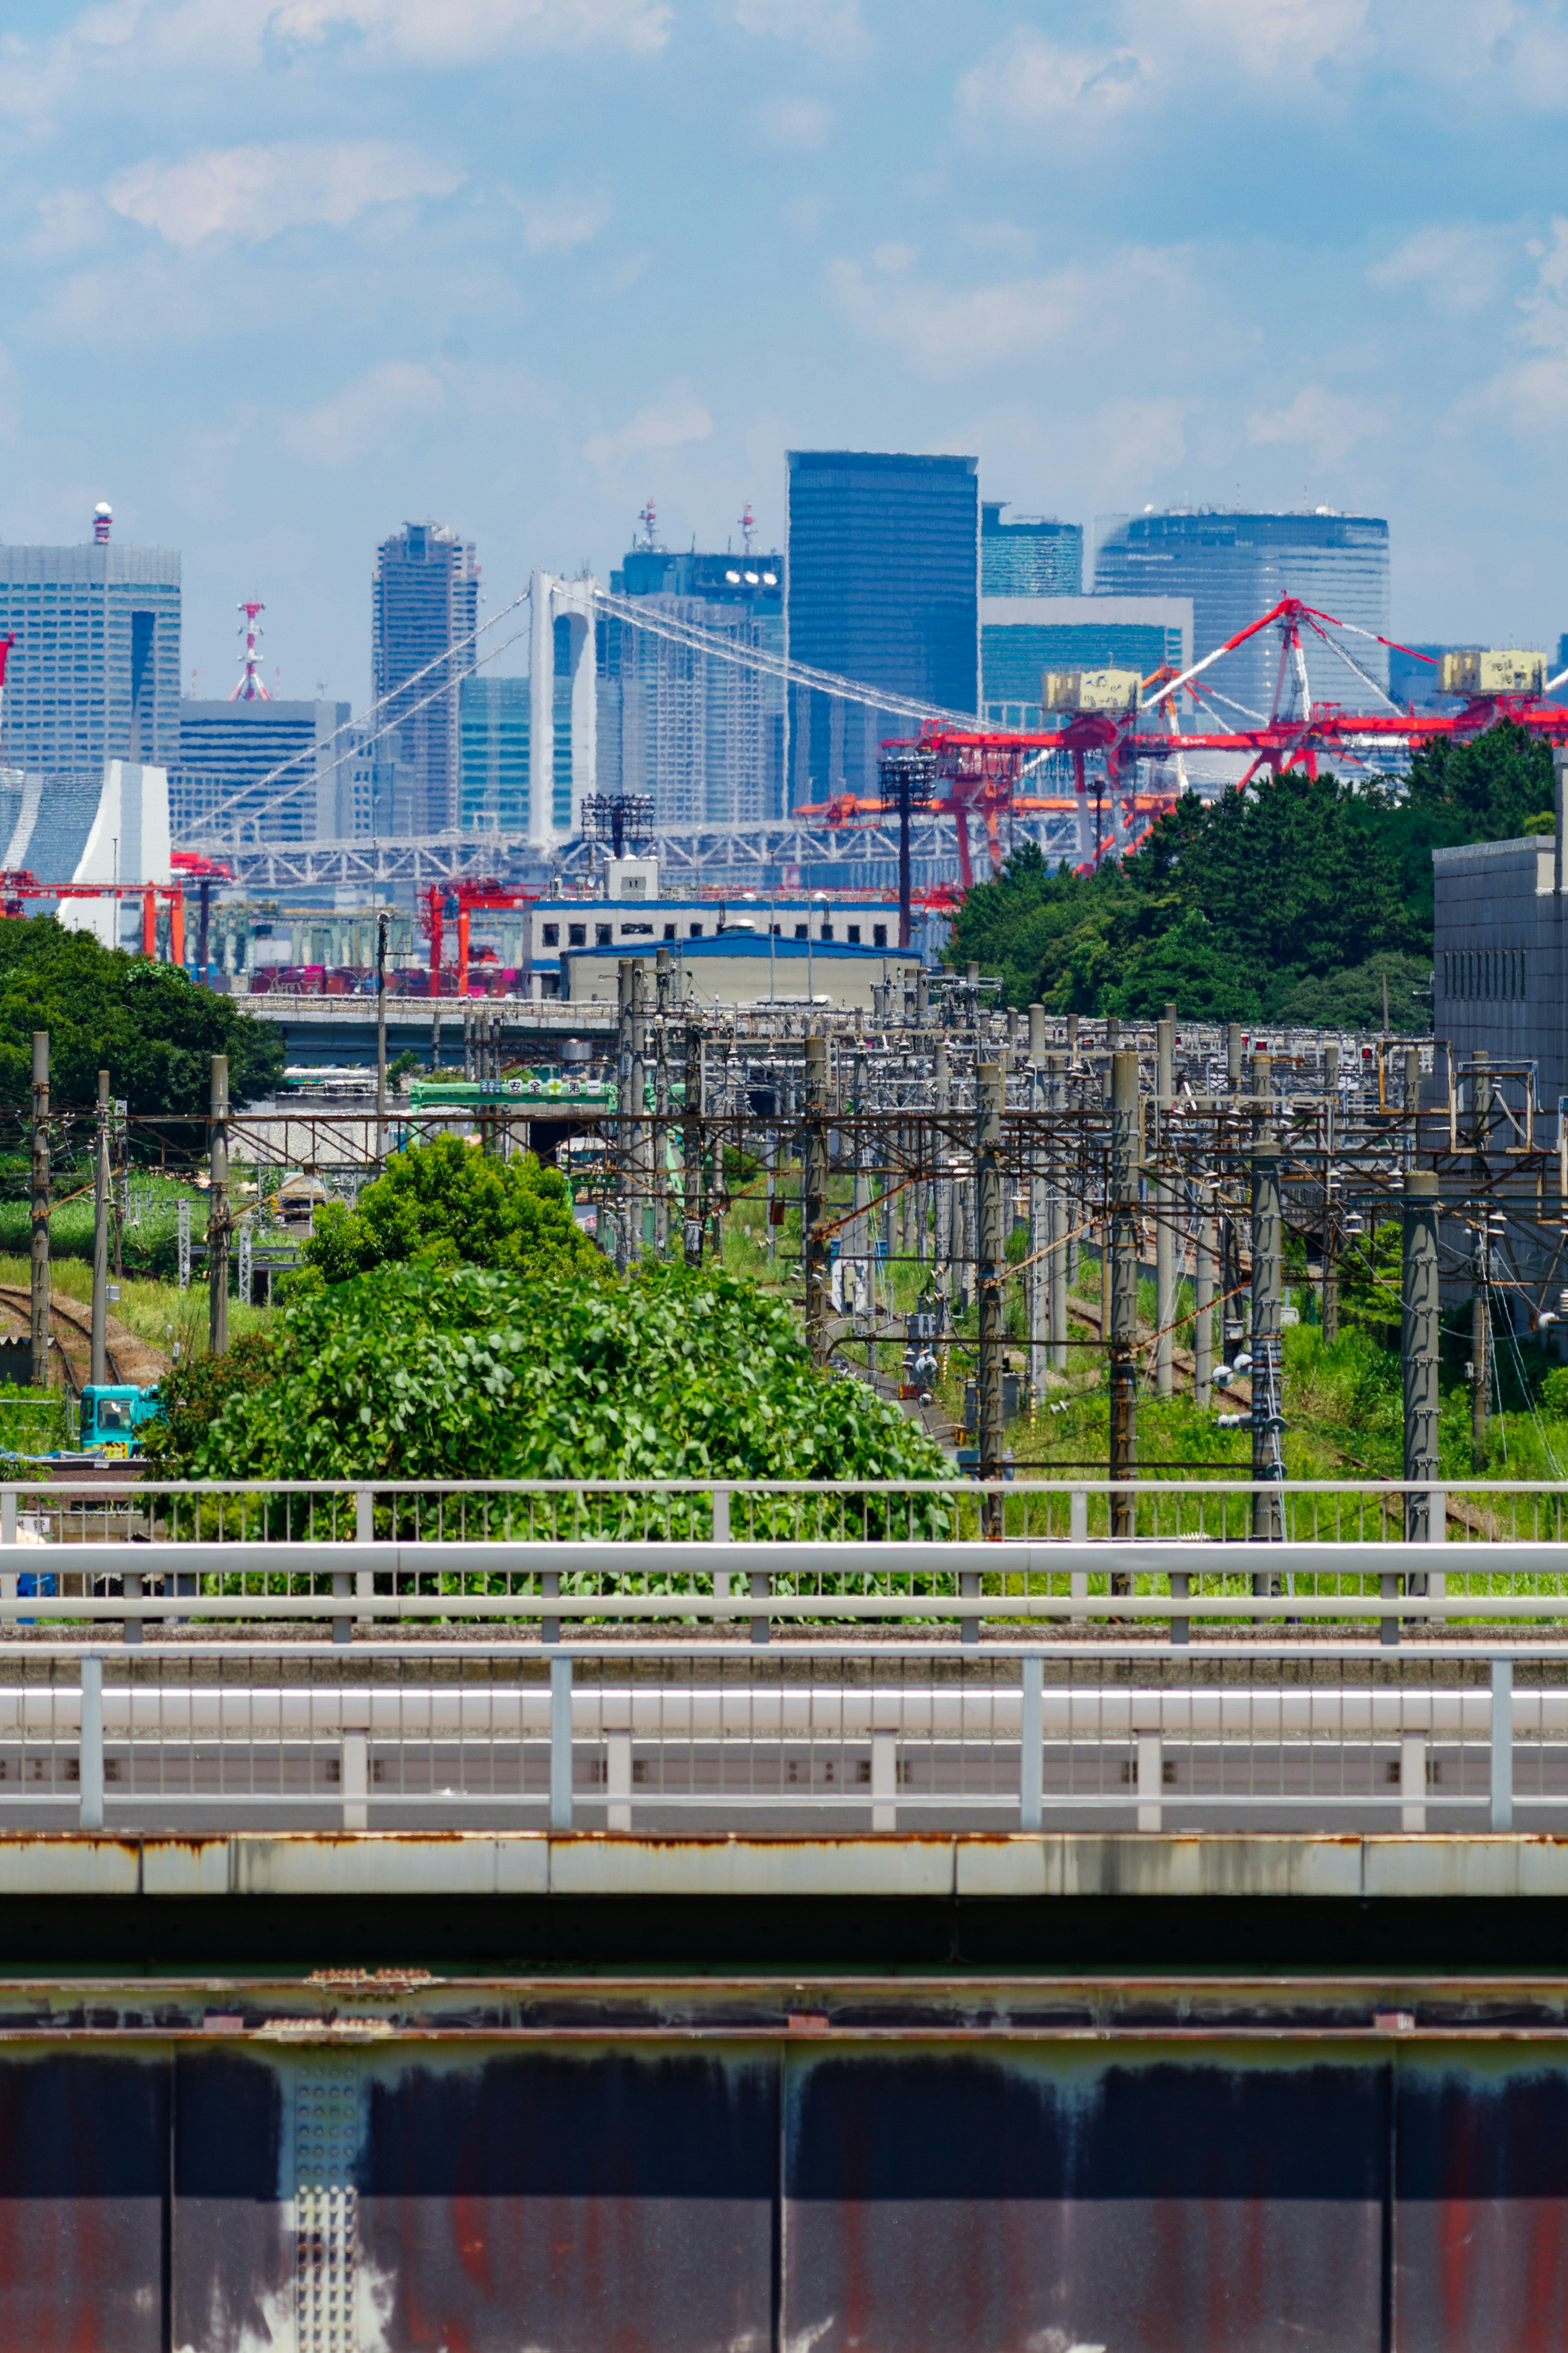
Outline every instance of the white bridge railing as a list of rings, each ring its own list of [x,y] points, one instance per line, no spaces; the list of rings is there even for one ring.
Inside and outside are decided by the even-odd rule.
[[[345,1651],[326,1642],[164,1642],[129,1651],[39,1639],[0,1656],[0,1829],[75,1826],[153,1832],[243,1828],[503,1827],[630,1831],[1019,1829],[1456,1829],[1568,1828],[1568,1652],[1447,1642],[1393,1654],[1340,1644],[1217,1643],[1200,1655],[1100,1641],[1055,1646],[999,1641],[967,1652],[942,1642],[812,1640],[766,1650],[706,1641],[534,1644],[400,1641]]]
[[[341,1641],[386,1620],[504,1624],[519,1638],[553,1640],[573,1626],[745,1629],[757,1644],[773,1629],[863,1623],[954,1630],[973,1642],[983,1626],[1045,1634],[1131,1620],[1168,1627],[1173,1641],[1240,1624],[1363,1628],[1395,1641],[1401,1626],[1486,1625],[1568,1631],[1567,1488],[1550,1482],[1473,1482],[1462,1488],[1358,1482],[164,1482],[94,1478],[89,1485],[58,1477],[0,1487],[0,1625],[121,1621],[132,1642],[145,1621],[177,1618],[202,1626],[286,1620],[329,1621]],[[1444,1542],[1405,1541],[1409,1498]]]

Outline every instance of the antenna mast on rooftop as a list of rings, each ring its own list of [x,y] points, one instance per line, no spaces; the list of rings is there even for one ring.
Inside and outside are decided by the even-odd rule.
[[[258,662],[258,648],[260,637],[259,617],[266,607],[260,600],[247,600],[237,608],[245,616],[244,636],[246,640],[246,649],[242,660],[242,675],[228,700],[272,700],[259,674]]]

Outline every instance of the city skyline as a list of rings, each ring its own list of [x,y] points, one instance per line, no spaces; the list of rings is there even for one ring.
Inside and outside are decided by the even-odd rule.
[[[1047,0],[984,0],[964,12],[888,0],[485,0],[447,11],[400,0],[268,0],[239,17],[213,0],[121,0],[110,9],[12,0],[5,34],[7,291],[0,406],[10,478],[0,528],[11,543],[60,543],[100,497],[114,501],[117,537],[182,548],[197,693],[227,692],[237,598],[266,597],[269,682],[364,703],[370,675],[359,595],[365,553],[404,516],[443,515],[487,549],[489,610],[539,566],[606,574],[650,494],[673,544],[722,547],[750,499],[763,539],[781,541],[785,448],[979,451],[984,496],[1068,518],[1185,502],[1274,509],[1322,505],[1390,519],[1396,635],[1555,642],[1568,602],[1556,532],[1568,415],[1567,234],[1543,202],[1568,90],[1568,22],[1560,0],[1482,11],[1403,0],[1112,0],[1091,20]]]

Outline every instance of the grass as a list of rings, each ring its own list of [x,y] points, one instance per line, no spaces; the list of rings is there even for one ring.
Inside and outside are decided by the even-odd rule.
[[[138,1337],[172,1356],[176,1342],[183,1356],[205,1350],[208,1325],[208,1300],[205,1281],[182,1293],[174,1282],[127,1274],[121,1282],[121,1299],[109,1312]],[[90,1263],[67,1256],[52,1261],[52,1287],[66,1297],[90,1305],[92,1287]],[[229,1307],[229,1337],[236,1340],[250,1331],[265,1328],[274,1310],[247,1305],[231,1297]],[[31,1280],[28,1259],[0,1254],[0,1283],[26,1287]]]

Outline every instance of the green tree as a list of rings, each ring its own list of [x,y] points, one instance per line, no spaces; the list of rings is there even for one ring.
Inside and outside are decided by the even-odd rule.
[[[255,1362],[223,1359],[197,1398],[193,1376],[175,1374],[159,1467],[193,1477],[438,1479],[750,1477],[775,1479],[943,1477],[946,1461],[931,1440],[858,1381],[824,1378],[815,1368],[789,1310],[746,1281],[710,1269],[650,1265],[627,1278],[585,1286],[569,1271],[537,1280],[471,1266],[417,1264],[390,1265],[287,1306]]]
[[[105,947],[90,934],[64,928],[52,916],[0,923],[0,1101],[25,1102],[30,1081],[32,1031],[49,1031],[52,1092],[58,1103],[86,1104],[95,1101],[99,1069],[110,1070],[114,1091],[138,1117],[205,1113],[209,1099],[211,1056],[227,1055],[231,1101],[239,1106],[272,1091],[282,1079],[286,1050],[277,1027],[249,1016],[228,997],[194,985],[183,971]]]
[[[340,1284],[381,1265],[417,1260],[451,1266],[465,1263],[535,1276],[572,1267],[579,1278],[602,1274],[606,1261],[574,1222],[566,1179],[529,1153],[503,1162],[447,1134],[390,1155],[384,1174],[363,1191],[353,1211],[335,1202],[320,1209],[303,1256],[329,1284]]]

